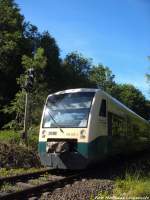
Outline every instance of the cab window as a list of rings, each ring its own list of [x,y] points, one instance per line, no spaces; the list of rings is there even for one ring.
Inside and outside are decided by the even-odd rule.
[[[99,115],[101,117],[106,117],[106,100],[104,99],[102,99],[100,110]]]

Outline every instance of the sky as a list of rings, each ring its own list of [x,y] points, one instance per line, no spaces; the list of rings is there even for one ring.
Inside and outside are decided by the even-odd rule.
[[[15,0],[21,10],[21,13],[25,16],[25,20],[28,21],[37,26],[40,32],[48,30],[50,34],[54,37],[61,51],[61,57],[63,57],[69,52],[76,51],[88,58],[92,58],[94,64],[102,64],[109,67],[115,75],[116,82],[121,83],[127,83],[132,84],[143,92],[147,99],[150,99],[150,94],[148,91],[148,84],[146,81],[145,74],[150,72],[150,62],[147,57],[150,56],[150,0],[31,0]]]

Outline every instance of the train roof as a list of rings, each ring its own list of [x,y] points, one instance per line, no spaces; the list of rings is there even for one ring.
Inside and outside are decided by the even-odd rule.
[[[118,100],[113,97],[104,91],[101,90],[105,95],[120,107],[124,109],[128,112],[130,113],[141,120],[145,121],[144,122],[149,124],[149,122],[145,119],[133,111],[125,105]]]
[[[106,92],[101,89],[89,88],[78,88],[76,89],[69,89],[57,92],[54,93],[49,95],[50,96],[55,94],[56,95],[67,93],[83,92],[93,92],[97,93],[98,91],[103,93],[105,95],[110,99],[121,108],[125,109],[127,111],[133,115],[141,120],[145,121],[144,122],[149,124],[149,122],[140,116],[130,109],[125,105],[118,100],[113,97]]]
[[[69,93],[82,92],[96,92],[100,90],[101,89],[87,88],[78,88],[76,89],[69,89],[57,92],[54,93],[49,95],[50,96],[55,94],[56,95],[60,94]]]

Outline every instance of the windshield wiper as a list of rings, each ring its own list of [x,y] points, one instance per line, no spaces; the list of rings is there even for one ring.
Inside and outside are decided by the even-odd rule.
[[[51,111],[47,110],[48,113],[51,118],[57,127],[57,129],[58,127],[63,134],[64,132],[60,126],[56,121],[53,116],[50,112]]]

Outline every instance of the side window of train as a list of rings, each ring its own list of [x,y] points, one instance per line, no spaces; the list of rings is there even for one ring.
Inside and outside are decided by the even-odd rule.
[[[121,117],[116,115],[112,115],[112,135],[115,136],[125,136],[126,134],[126,123],[125,119]]]
[[[102,99],[100,109],[99,116],[102,117],[106,117],[106,100],[104,99]]]

